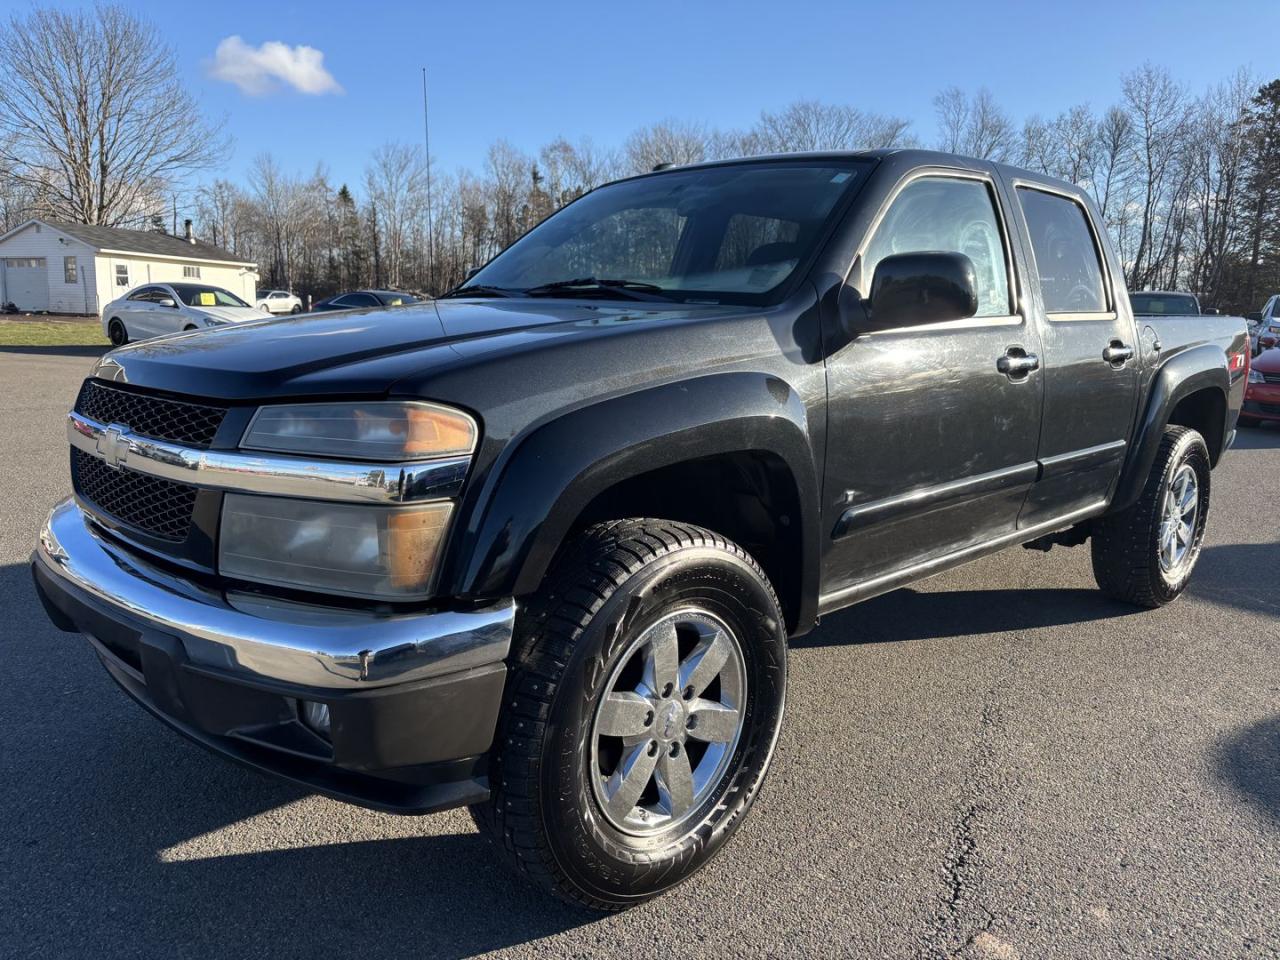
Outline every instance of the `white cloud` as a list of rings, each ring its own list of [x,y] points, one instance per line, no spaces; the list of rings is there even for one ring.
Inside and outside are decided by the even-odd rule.
[[[291,46],[277,41],[269,41],[256,48],[245,43],[239,35],[231,35],[218,44],[210,71],[214,78],[235,84],[244,93],[254,96],[265,95],[287,86],[305,94],[314,95],[343,92],[342,88],[324,66],[323,51],[304,45]]]

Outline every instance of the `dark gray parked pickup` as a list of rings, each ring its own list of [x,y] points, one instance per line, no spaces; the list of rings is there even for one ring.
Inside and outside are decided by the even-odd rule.
[[[86,635],[114,679],[153,714],[215,752],[357,804],[414,814],[465,804],[501,854],[550,892],[597,909],[619,909],[657,895],[699,870],[738,828],[762,786],[783,718],[788,643],[828,613],[1004,547],[1090,544],[1097,584],[1112,597],[1150,608],[1176,599],[1202,549],[1213,468],[1232,442],[1249,368],[1245,323],[1227,317],[1133,317],[1119,264],[1090,199],[1077,187],[1000,165],[922,151],[770,157],[671,169],[602,186],[542,223],[445,298],[400,310],[274,319],[159,338],[106,354],[84,385],[67,420],[74,496],[53,509],[32,560],[34,578],[53,622]]]

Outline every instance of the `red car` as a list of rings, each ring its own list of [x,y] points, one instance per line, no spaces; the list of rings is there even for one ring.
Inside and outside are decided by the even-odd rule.
[[[1280,421],[1280,349],[1266,349],[1252,360],[1243,408],[1239,420],[1239,426],[1257,426],[1263,420]]]

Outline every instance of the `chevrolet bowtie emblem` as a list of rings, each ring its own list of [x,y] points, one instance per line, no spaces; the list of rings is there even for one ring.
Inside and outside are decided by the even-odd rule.
[[[127,427],[113,424],[104,429],[96,438],[96,452],[108,466],[114,469],[118,469],[128,450],[128,442],[123,435]]]

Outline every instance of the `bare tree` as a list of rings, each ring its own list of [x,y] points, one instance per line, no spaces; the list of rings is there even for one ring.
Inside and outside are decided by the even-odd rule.
[[[750,152],[774,153],[833,150],[853,150],[910,145],[909,122],[903,118],[864,112],[850,105],[830,105],[808,99],[793,103],[778,112],[762,112],[757,124],[747,135],[756,149]]]
[[[933,98],[940,131],[939,149],[984,159],[1004,160],[1014,151],[1016,142],[1015,128],[1011,120],[998,106],[988,88],[980,88],[973,97],[953,85]]]
[[[380,218],[382,264],[386,283],[398,288],[405,282],[404,273],[411,231],[418,220],[425,218],[426,198],[425,194],[426,170],[421,147],[389,143],[376,148],[366,172],[366,187],[368,198],[378,206]]]
[[[39,194],[50,215],[83,223],[115,225],[154,209],[155,198],[174,182],[220,158],[225,142],[218,126],[199,119],[198,107],[180,83],[174,55],[155,29],[118,6],[100,5],[87,12],[38,9],[26,16],[13,15],[0,35],[0,62],[5,65],[0,99],[0,156],[11,168],[11,176]]]
[[[707,158],[715,136],[702,125],[681,123],[671,120],[666,120],[635,131],[628,139],[623,148],[626,168],[633,173],[648,172],[660,164],[671,163],[681,165],[701,162]]]
[[[1124,96],[1134,123],[1134,162],[1141,175],[1139,234],[1128,277],[1131,286],[1140,289],[1152,282],[1168,239],[1169,220],[1161,215],[1173,189],[1177,163],[1187,120],[1186,95],[1165,70],[1147,63],[1123,78]]]

